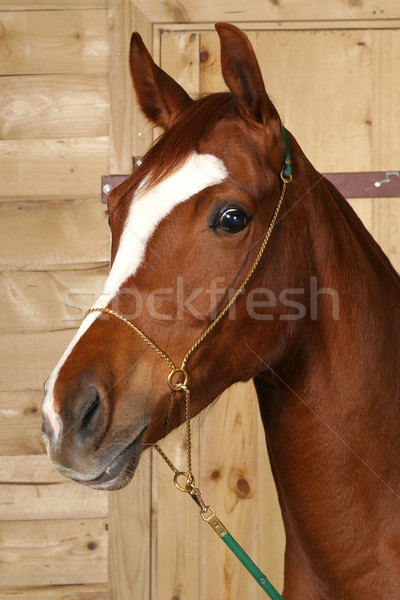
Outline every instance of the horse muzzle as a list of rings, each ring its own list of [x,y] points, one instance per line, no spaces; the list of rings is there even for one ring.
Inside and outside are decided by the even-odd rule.
[[[97,386],[91,384],[86,386],[80,386],[78,399],[74,398],[75,402],[66,403],[70,407],[59,414],[49,408],[50,404],[46,397],[43,404],[42,432],[50,461],[61,474],[77,482],[92,488],[108,490],[124,487],[131,479],[138,464],[143,446],[143,437],[149,425],[150,417],[143,415],[131,424],[110,427],[112,417],[109,400],[106,393]]]

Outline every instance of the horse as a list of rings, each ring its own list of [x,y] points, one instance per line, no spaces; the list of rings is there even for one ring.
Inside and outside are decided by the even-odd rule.
[[[118,489],[130,482],[143,449],[161,439],[166,431],[185,422],[185,375],[190,376],[191,414],[196,416],[234,382],[254,380],[286,534],[284,600],[365,599],[376,595],[387,600],[397,597],[400,580],[400,360],[397,348],[400,326],[400,279],[393,266],[338,190],[315,170],[292,135],[283,128],[279,114],[267,94],[255,53],[246,35],[232,24],[215,25],[220,39],[222,72],[228,91],[192,99],[181,86],[155,64],[138,33],[132,35],[129,66],[139,105],[149,120],[165,130],[128,179],[112,192],[107,203],[111,230],[111,268],[104,289],[45,384],[42,428],[50,461],[65,476],[81,484],[103,490]],[[185,369],[175,369],[175,405],[170,406],[166,377],[171,373],[171,365],[185,364]],[[264,254],[258,250],[274,214],[276,218]],[[291,165],[292,175],[282,177],[283,165]],[[275,215],[278,199],[282,199],[279,216]]]

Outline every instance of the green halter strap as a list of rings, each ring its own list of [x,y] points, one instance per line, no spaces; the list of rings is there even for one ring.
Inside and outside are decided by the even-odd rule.
[[[290,151],[288,133],[284,126],[282,126],[281,129],[282,134],[285,144],[285,156],[282,168],[283,175],[286,179],[290,179],[292,172],[291,160],[290,155]]]

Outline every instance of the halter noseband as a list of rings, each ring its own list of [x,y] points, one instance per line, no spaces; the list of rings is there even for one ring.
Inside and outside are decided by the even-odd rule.
[[[186,353],[180,366],[177,367],[169,356],[153,341],[142,331],[122,315],[108,308],[92,308],[87,311],[85,316],[97,312],[110,315],[118,319],[130,327],[170,366],[171,370],[167,378],[167,382],[170,389],[170,405],[164,427],[163,438],[168,434],[175,401],[175,394],[182,391],[185,395],[185,414],[187,458],[187,471],[181,471],[177,469],[159,446],[155,444],[156,449],[174,473],[174,484],[179,490],[190,494],[200,508],[200,514],[204,521],[208,522],[211,526],[235,554],[259,584],[273,600],[283,600],[279,594],[266,577],[239,545],[217,517],[215,511],[203,501],[200,491],[195,485],[195,479],[192,472],[191,447],[191,426],[190,393],[188,386],[189,377],[185,367],[190,356],[211,332],[226,314],[242,292],[258,266],[269,240],[280,210],[284,197],[287,184],[292,181],[292,172],[289,143],[287,130],[282,125],[282,134],[285,144],[285,155],[280,176],[283,183],[280,196],[267,230],[253,264],[239,287],[231,299],[189,349]],[[176,381],[176,377],[181,377],[183,381]]]

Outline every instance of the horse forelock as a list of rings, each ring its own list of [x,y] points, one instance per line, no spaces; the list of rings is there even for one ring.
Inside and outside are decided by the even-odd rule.
[[[140,165],[134,171],[131,176],[110,194],[108,202],[110,213],[131,202],[135,190],[141,187],[142,191],[149,190],[175,172],[187,161],[191,154],[199,150],[200,143],[208,140],[211,136],[218,121],[225,117],[232,115],[236,112],[236,101],[230,92],[222,92],[208,95],[200,98],[187,107],[172,126],[163,133],[143,157]]]

